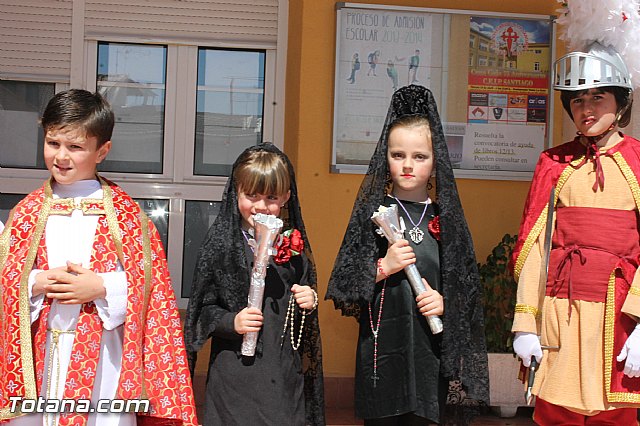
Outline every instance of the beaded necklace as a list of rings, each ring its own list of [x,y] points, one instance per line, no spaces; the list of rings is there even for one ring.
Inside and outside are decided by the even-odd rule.
[[[369,318],[370,326],[374,339],[374,349],[373,370],[373,374],[372,379],[374,388],[377,387],[377,382],[379,378],[377,374],[377,363],[378,341],[378,337],[380,329],[380,324],[383,308],[385,292],[386,284],[386,279],[385,279],[382,286],[380,304],[376,326],[375,329],[373,325],[371,301],[369,304]]]
[[[392,196],[400,206],[406,214],[409,220],[414,227],[409,231],[409,235],[411,240],[416,244],[420,244],[424,237],[424,233],[419,227],[425,216],[429,203],[430,205],[430,200],[428,197],[425,203],[424,209],[420,218],[417,223],[414,223],[409,213],[405,207],[400,200],[396,197],[392,195]]]
[[[297,351],[300,346],[302,338],[304,325],[306,316],[306,311],[303,309],[301,309],[301,320],[297,342],[295,342],[294,332],[295,318],[295,309],[296,305],[293,293],[291,294],[289,300],[286,317],[284,323],[283,331],[281,337],[281,347],[284,342],[284,337],[286,333],[287,326],[290,319],[290,337],[291,345],[294,351]]]

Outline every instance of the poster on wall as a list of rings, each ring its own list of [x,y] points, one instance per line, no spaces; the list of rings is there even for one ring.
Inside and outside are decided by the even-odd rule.
[[[462,147],[460,169],[475,170],[533,172],[539,154],[545,147],[549,110],[549,81],[551,37],[550,20],[534,20],[477,16],[470,16],[467,115],[467,126]]]
[[[550,92],[550,72],[553,55],[553,27],[551,17],[540,15],[497,14],[488,12],[446,10],[393,6],[342,3],[337,6],[333,139],[331,171],[338,173],[364,173],[381,133],[392,93],[400,87],[411,84],[423,85],[433,92],[442,121],[455,176],[494,179],[530,179],[540,152],[549,146],[549,131],[553,107]]]
[[[434,18],[433,14],[402,11],[374,10],[347,7],[338,9],[337,37],[340,44],[336,54],[335,86],[333,172],[364,172],[382,131],[390,99],[394,91],[409,84],[421,84],[431,87],[435,94],[439,93],[441,61],[437,58],[442,55],[442,14]]]

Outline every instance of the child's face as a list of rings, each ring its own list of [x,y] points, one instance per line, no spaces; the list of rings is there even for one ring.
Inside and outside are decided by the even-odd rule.
[[[615,97],[612,93],[607,92],[597,89],[589,89],[586,93],[571,100],[570,107],[574,122],[578,131],[587,136],[597,136],[602,134],[607,131],[614,121],[618,109]]]
[[[44,157],[46,165],[53,178],[60,184],[70,184],[82,180],[95,179],[97,165],[104,160],[111,147],[111,141],[108,141],[97,149],[97,137],[87,136],[81,128],[73,128],[51,129],[46,131],[44,143]]]
[[[290,196],[290,191],[283,195],[248,194],[241,191],[238,194],[238,208],[242,218],[242,225],[243,229],[253,228],[254,224],[252,216],[258,213],[267,214],[278,216],[281,209],[288,200]]]
[[[390,173],[393,184],[393,192],[396,197],[412,201],[423,201],[428,197],[427,184],[433,170],[434,160],[430,130],[426,125],[417,127],[397,127],[392,130],[389,136],[387,158],[389,165]]]

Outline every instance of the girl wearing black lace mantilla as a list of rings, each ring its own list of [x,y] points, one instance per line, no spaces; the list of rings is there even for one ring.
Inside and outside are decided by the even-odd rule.
[[[317,310],[316,271],[301,214],[293,168],[287,157],[272,144],[266,143],[248,148],[237,159],[226,187],[220,212],[207,234],[199,253],[192,294],[187,311],[185,338],[192,373],[197,352],[210,336],[212,341],[206,389],[204,425],[325,425],[321,349]],[[246,308],[253,260],[252,247],[248,244],[252,238],[253,214],[259,213],[276,215],[284,211],[284,231],[277,248],[278,253],[270,259],[266,274],[263,309]],[[255,356],[249,357],[240,355],[244,333],[259,330]]]
[[[424,87],[412,85],[400,89],[394,93],[381,136],[358,194],[346,232],[329,282],[327,296],[344,315],[357,317],[360,324],[356,361],[355,393],[356,415],[365,419],[365,425],[414,425],[434,423],[464,424],[469,421],[468,410],[445,410],[449,381],[461,383],[465,399],[448,397],[451,409],[488,404],[488,373],[481,300],[481,287],[471,238],[459,199],[440,120],[432,93]],[[380,205],[396,204],[406,227],[405,240],[391,245],[376,233],[371,217]],[[403,267],[413,262],[429,286],[426,292],[414,296]],[[433,335],[424,316],[437,313],[444,297],[443,333]],[[419,165],[426,160],[431,161],[435,174],[437,204],[431,202],[426,185],[432,168]],[[400,166],[393,163],[406,158],[414,159]],[[413,137],[423,138],[413,144]],[[428,169],[428,176],[419,175]]]

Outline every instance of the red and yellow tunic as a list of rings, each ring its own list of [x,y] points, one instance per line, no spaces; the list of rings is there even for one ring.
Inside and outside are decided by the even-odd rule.
[[[638,212],[640,204],[640,142],[626,135],[619,143],[599,149],[599,158],[605,180],[604,186],[594,186],[596,174],[592,158],[585,161],[586,147],[577,139],[543,152],[539,159],[526,203],[513,261],[518,288],[513,332],[533,332],[541,335],[541,344],[560,349],[546,349],[532,392],[548,402],[587,415],[619,407],[640,406],[640,378],[630,379],[622,374],[624,363],[615,360],[640,315],[640,279],[637,274],[640,246],[638,231]],[[548,200],[554,185],[556,211],[551,255],[546,285],[540,283]]]
[[[113,249],[126,274],[127,286],[126,318],[123,329],[121,371],[116,398],[125,400],[148,399],[150,404],[150,412],[138,415],[138,424],[195,425],[197,421],[180,320],[163,249],[156,229],[134,201],[120,188],[111,182],[100,179],[103,195],[99,208],[104,216],[105,245]],[[39,259],[47,219],[61,204],[53,199],[49,181],[42,188],[33,192],[20,202],[12,212],[5,231],[0,236],[0,358],[9,362],[0,363],[0,421],[12,418],[20,414],[10,412],[11,398],[37,399],[41,393],[39,388],[46,328],[37,322],[31,327],[30,305],[27,282],[30,272]],[[75,396],[87,395],[82,388],[93,386],[91,380],[74,389]],[[72,424],[85,424],[86,416],[70,416]],[[93,308],[87,304],[82,309],[94,322],[97,317],[92,315]],[[90,347],[85,355],[91,355]]]

